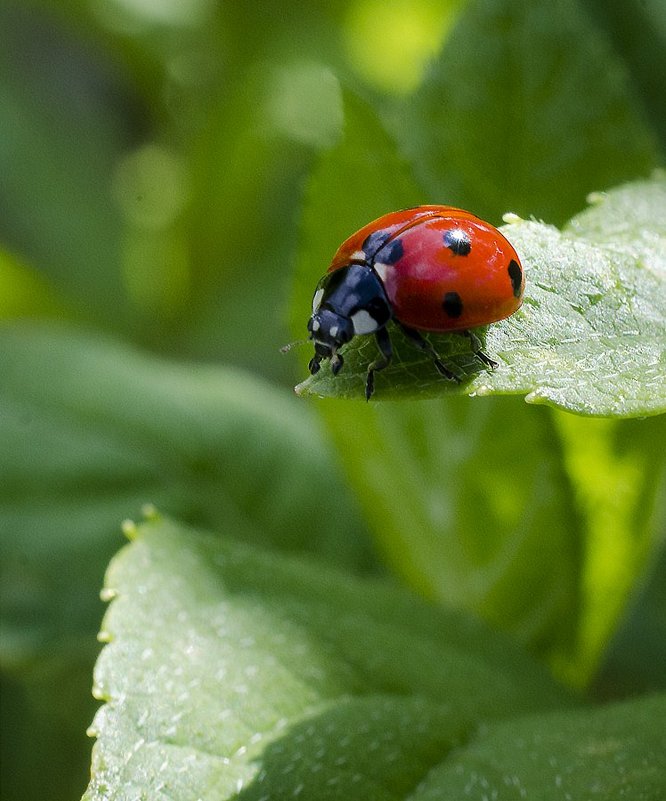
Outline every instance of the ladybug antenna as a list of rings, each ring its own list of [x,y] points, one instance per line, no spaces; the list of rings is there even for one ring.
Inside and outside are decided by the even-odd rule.
[[[300,339],[287,344],[281,347],[280,350],[281,353],[286,353],[290,351],[293,347],[308,344],[309,340],[305,339]]]

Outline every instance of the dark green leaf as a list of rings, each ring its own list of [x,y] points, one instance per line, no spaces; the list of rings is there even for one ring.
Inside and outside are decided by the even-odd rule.
[[[515,799],[538,799],[542,801],[567,801],[571,799],[585,799],[641,801],[661,801],[665,798],[666,777],[666,694],[601,708],[546,715],[491,725],[485,729],[464,749],[458,752],[440,768],[430,773],[413,798],[423,801],[439,801],[444,798]]]
[[[0,221],[0,239],[49,275],[52,284],[75,301],[92,309],[91,315],[115,324],[124,311],[122,275],[119,270],[122,220],[109,188],[114,162],[137,137],[136,96],[115,62],[55,14],[18,3],[3,3],[0,9],[0,127],[3,136],[0,151],[0,172],[3,176]]]
[[[666,689],[666,548],[662,547],[644,580],[636,589],[627,613],[616,635],[611,641],[596,683],[597,692],[606,695],[630,694]],[[662,509],[665,498],[662,493]]]
[[[440,57],[408,111],[409,120],[400,118],[401,131],[409,142],[418,173],[433,199],[467,208],[494,222],[506,211],[542,218],[559,225],[582,207],[587,193],[644,175],[658,164],[654,137],[646,125],[624,69],[605,38],[575,0],[471,0],[450,33]]]
[[[594,17],[595,22],[608,34],[617,53],[623,60],[630,74],[637,100],[642,104],[643,111],[660,137],[662,154],[666,151],[666,68],[666,5],[660,0],[582,0],[582,4]]]

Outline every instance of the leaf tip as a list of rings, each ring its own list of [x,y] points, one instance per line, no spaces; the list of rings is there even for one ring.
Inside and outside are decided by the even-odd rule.
[[[114,588],[108,587],[104,587],[100,592],[100,599],[104,602],[109,602],[113,600],[117,596],[117,592]]]
[[[469,397],[481,397],[489,395],[493,393],[493,388],[486,384],[479,384],[473,391],[469,393]]]
[[[103,629],[98,632],[97,637],[97,641],[103,644],[111,643],[112,639],[112,636],[110,632]]]
[[[86,736],[93,739],[97,739],[99,736],[99,729],[92,723],[86,730]]]
[[[94,683],[91,692],[92,695],[96,700],[103,701],[107,700],[102,688],[98,683]]]
[[[588,194],[586,198],[586,202],[590,205],[599,205],[603,203],[608,197],[608,193],[604,191],[593,191]]]
[[[299,397],[305,397],[311,394],[308,384],[309,384],[309,379],[306,380],[298,384],[294,387],[294,393]]]

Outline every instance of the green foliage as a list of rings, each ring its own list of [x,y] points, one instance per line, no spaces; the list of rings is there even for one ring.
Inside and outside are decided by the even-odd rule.
[[[267,3],[9,0],[0,6],[0,459],[2,775],[3,799],[74,799],[89,779],[90,676],[96,653],[104,569],[121,544],[120,523],[153,504],[175,521],[124,527],[135,539],[111,564],[105,597],[111,598],[95,680],[100,706],[89,798],[435,797],[464,795],[658,798],[666,781],[662,730],[664,673],[665,374],[663,158],[666,126],[664,14],[658,2],[584,0],[349,0]],[[396,363],[377,379],[377,404],[337,400],[360,397],[372,338],[352,343],[344,369],[334,381],[326,368],[301,391],[337,398],[295,398],[291,388],[306,377],[307,350],[281,357],[278,346],[305,333],[312,289],[342,238],[389,209],[428,202],[462,205],[499,225],[506,211],[522,216],[505,227],[528,268],[526,302],[515,316],[480,333],[501,367],[491,374],[477,366],[460,336],[435,337],[433,343],[468,376],[460,388],[450,387],[398,335]],[[588,693],[587,706],[577,706],[546,671]],[[599,708],[594,696],[645,696]]]
[[[329,404],[324,405],[324,415],[344,457],[350,478],[359,491],[368,519],[373,523],[375,535],[393,570],[425,595],[454,606],[471,609],[535,648],[565,657],[575,650],[582,570],[581,529],[567,475],[563,472],[561,445],[548,417],[505,398],[483,403],[454,399],[447,403],[382,404],[378,411],[364,406],[345,416]]]
[[[31,714],[43,729],[48,715],[56,718],[50,726],[81,734],[92,711],[87,701],[101,607],[97,597],[105,566],[122,541],[119,522],[151,502],[183,519],[216,528],[230,527],[238,538],[280,549],[307,552],[354,571],[366,571],[374,564],[361,522],[315,418],[288,394],[238,369],[167,363],[93,336],[54,325],[3,324],[0,328],[0,368],[3,378],[0,400],[0,474],[0,541],[2,545],[2,631],[0,657],[11,683],[3,693],[20,693],[15,677],[22,677],[26,688],[5,711],[10,723],[27,738],[3,738],[10,762],[21,760],[13,748],[30,745]],[[61,690],[53,697],[53,688],[63,681],[82,702],[60,709]],[[43,746],[52,754],[53,744],[47,740]]]
[[[130,533],[135,541],[112,562],[104,591],[112,601],[101,631],[107,644],[95,672],[95,694],[106,701],[91,728],[98,738],[93,755],[93,780],[84,799],[131,799],[141,792],[153,798],[260,798],[271,792],[280,797],[376,799],[459,797],[467,788],[549,798],[575,797],[594,784],[602,797],[660,798],[666,773],[663,695],[596,710],[549,711],[572,705],[529,660],[501,638],[468,621],[376,583],[361,582],[293,560],[270,557],[220,538],[200,535],[159,520]],[[479,730],[478,720],[494,719]]]
[[[108,643],[95,670],[95,694],[107,702],[91,727],[98,738],[93,760],[93,781],[85,799],[132,798],[142,791],[152,798],[204,796],[258,798],[268,792],[285,798],[301,791],[305,797],[395,798],[405,794],[452,749],[469,738],[477,721],[571,704],[543,672],[509,642],[467,619],[426,604],[381,583],[361,582],[305,563],[265,555],[216,536],[199,536],[172,523],[157,521],[131,533],[135,541],[112,562],[104,594],[113,599],[101,631]]]
[[[592,23],[577,0],[562,0],[558,3],[524,0],[471,0],[451,33],[449,42],[415,96],[410,112],[418,123],[406,128],[420,176],[430,195],[455,200],[454,205],[475,209],[485,219],[509,210],[526,217],[531,215],[559,225],[577,211],[590,189],[603,189],[649,171],[655,162],[655,136],[642,119],[640,106],[631,90],[626,70],[596,25]]]
[[[0,467],[3,479],[0,515],[6,578],[3,584],[8,598],[17,600],[7,606],[2,651],[8,665],[34,659],[41,647],[64,637],[78,640],[98,618],[97,589],[105,564],[120,544],[119,523],[128,514],[136,514],[148,501],[186,520],[217,527],[229,525],[240,539],[285,549],[314,552],[339,564],[361,568],[366,562],[359,520],[349,513],[353,502],[348,498],[343,515],[339,500],[347,495],[315,419],[298,407],[297,401],[238,370],[165,364],[120,346],[52,326],[38,328],[15,324],[0,329],[0,371],[3,376]],[[22,597],[21,587],[29,576],[31,595]],[[323,516],[315,528],[314,514]]]
[[[666,710],[666,699],[663,694],[595,710],[535,717],[491,725],[454,760],[429,776],[417,798],[438,799],[444,797],[460,797],[476,790],[489,797],[556,799],[583,798],[591,792],[602,798],[626,797],[658,800],[663,798],[666,745],[662,724]]]

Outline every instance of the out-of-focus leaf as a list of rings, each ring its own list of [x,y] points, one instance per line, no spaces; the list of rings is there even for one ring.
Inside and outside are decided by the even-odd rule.
[[[510,643],[473,621],[426,604],[393,588],[367,581],[363,582],[299,561],[257,552],[227,539],[200,535],[171,522],[157,522],[140,527],[133,543],[114,560],[107,575],[106,594],[113,599],[103,625],[102,638],[108,642],[95,669],[96,696],[105,701],[90,730],[98,737],[93,754],[92,780],[85,799],[130,799],[141,793],[154,799],[298,797],[399,799],[468,736],[477,722],[520,712],[560,708],[570,702],[533,663]]]
[[[653,590],[641,601],[635,597],[652,572],[666,533],[666,462],[663,445],[666,440],[666,415],[634,420],[593,419],[557,412],[554,417],[562,448],[565,468],[573,486],[585,539],[579,645],[574,672],[583,683],[589,683],[595,676],[613,635],[630,607],[640,604],[644,608],[622,624],[620,638],[638,638],[638,631],[644,626],[645,638],[642,646],[646,654],[642,667],[638,665],[640,648],[634,647],[635,665],[618,660],[612,680],[608,682],[607,692],[611,693],[614,682],[618,689],[635,685],[636,691],[664,686],[653,683],[666,666],[664,660],[646,655],[661,647],[658,619],[658,573],[652,580]],[[630,668],[623,674],[623,666]]]
[[[666,151],[666,60],[666,5],[660,0],[582,0],[582,4],[594,17],[595,22],[608,34],[617,53],[623,60],[631,76],[636,98],[642,105],[643,111],[660,137],[662,153]]]
[[[78,303],[89,308],[91,316],[116,325],[126,312],[122,277],[118,268],[122,222],[109,188],[115,159],[138,137],[144,124],[139,121],[135,94],[113,60],[67,27],[57,15],[10,1],[0,7],[0,172],[3,177],[0,189],[0,237],[12,250],[46,272],[51,283]]]
[[[0,664],[7,682],[22,689],[8,713],[7,726],[14,719],[12,737],[2,737],[8,764],[17,766],[12,787],[23,786],[23,798],[43,797],[46,786],[59,793],[50,772],[25,776],[26,766],[20,755],[29,737],[32,757],[67,772],[78,747],[57,748],[82,734],[90,718],[84,699],[88,697],[95,634],[102,608],[97,598],[106,564],[122,540],[118,524],[150,501],[199,524],[230,525],[238,537],[284,549],[314,552],[353,571],[372,567],[370,549],[352,497],[342,481],[317,423],[295,398],[239,371],[165,362],[58,326],[5,323],[0,330],[0,542],[2,552]],[[68,705],[68,716],[61,719],[60,702],[63,697],[83,699]],[[47,728],[60,731],[61,739],[46,737]]]
[[[379,549],[384,552],[395,572],[426,596],[472,610],[562,663],[571,655],[580,609],[581,533],[570,487],[562,471],[560,446],[547,414],[507,398],[472,402],[466,399],[381,405],[325,403],[320,409],[334,434],[349,475],[373,527]]]
[[[661,552],[649,571],[644,582],[637,589],[625,619],[611,642],[596,682],[596,689],[599,694],[606,695],[633,694],[666,689],[666,548],[662,546]],[[662,496],[662,505],[666,499]]]
[[[363,530],[314,418],[286,393],[234,370],[168,363],[56,326],[4,325],[0,331],[0,474],[0,528],[4,555],[2,584],[7,628],[2,638],[3,661],[13,665],[38,646],[93,627],[99,609],[94,602],[105,562],[119,542],[118,523],[150,501],[195,523],[229,525],[240,538],[288,549],[314,552],[342,564],[358,566],[364,562]]]
[[[532,798],[543,801],[591,798],[607,801],[621,798],[630,801],[662,801],[666,785],[666,694],[605,707],[538,716],[489,725],[464,748],[458,751],[439,768],[432,771],[411,798],[415,801],[433,801],[445,798],[515,799]]]
[[[275,376],[288,371],[289,362],[277,355],[279,347],[287,341],[286,309],[295,240],[294,230],[300,199],[301,186],[316,149],[336,141],[342,122],[340,86],[331,70],[315,62],[293,60],[289,63],[262,63],[246,70],[229,96],[224,96],[210,112],[206,128],[197,140],[190,157],[194,198],[186,218],[193,267],[191,296],[182,311],[188,316],[185,338],[191,352],[211,354],[230,362],[249,364],[262,373]]]
[[[351,233],[369,221],[389,211],[422,203],[423,196],[407,162],[399,153],[396,145],[371,107],[349,91],[344,92],[344,131],[339,143],[322,154],[307,183],[301,225],[301,238],[295,274],[294,301],[291,306],[292,329],[296,335],[304,335],[311,306],[310,301],[318,279],[324,273],[340,243]]]
[[[70,316],[71,312],[64,300],[42,276],[15,257],[0,248],[0,319],[10,319],[28,317],[57,317]]]
[[[412,91],[418,86],[429,63],[439,50],[443,36],[447,33],[464,0],[358,0],[350,3],[348,13],[343,30],[349,61],[357,72],[372,86],[387,93],[401,95]],[[379,52],[390,53],[390,58],[377,58]]]
[[[545,403],[584,415],[635,417],[657,414],[666,410],[666,353],[664,346],[666,315],[666,178],[658,173],[651,180],[623,186],[595,199],[597,207],[574,218],[563,232],[541,223],[521,221],[504,229],[522,259],[527,283],[523,307],[508,319],[489,327],[484,337],[486,351],[500,362],[499,369],[490,373],[471,355],[469,344],[456,335],[430,336],[438,352],[465,377],[460,385],[440,377],[427,354],[406,345],[404,338],[394,337],[399,346],[396,361],[378,376],[376,398],[421,397],[435,394],[458,393],[481,395],[497,393],[525,393],[528,403]],[[345,367],[337,378],[326,367],[297,387],[299,393],[341,397],[362,397],[367,367],[375,347],[369,336],[352,342],[345,351]]]
[[[654,137],[646,125],[622,64],[577,0],[471,0],[456,22],[438,61],[399,123],[412,152],[418,173],[432,198],[471,209],[481,216],[495,221],[505,211],[542,218],[559,225],[582,207],[587,193],[644,175],[658,164]]]
[[[2,712],[2,736],[0,740],[0,763],[2,767],[2,801],[10,799],[35,800],[46,798],[68,800],[80,797],[87,783],[90,746],[83,733],[95,711],[94,701],[89,695],[91,666],[98,648],[90,635],[75,643],[71,639],[47,653],[41,652],[39,660],[15,673],[0,671],[0,693]],[[34,770],[37,761],[45,770]]]

